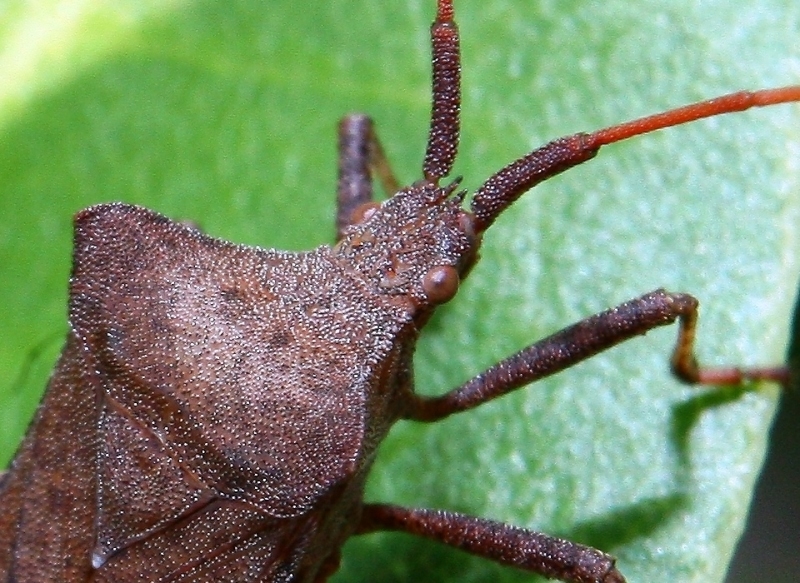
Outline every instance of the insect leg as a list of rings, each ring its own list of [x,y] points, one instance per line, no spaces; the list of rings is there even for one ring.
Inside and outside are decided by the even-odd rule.
[[[336,222],[337,240],[341,239],[347,227],[357,221],[360,214],[358,210],[365,204],[372,202],[373,198],[372,173],[376,174],[387,194],[392,194],[399,190],[399,186],[375,132],[373,122],[368,116],[360,114],[351,114],[341,120],[338,128],[339,146],[337,197],[337,217]]]
[[[574,324],[526,348],[496,364],[463,385],[441,396],[429,397],[414,395],[406,418],[421,421],[434,421],[474,407],[535,381],[558,372],[629,339],[653,329],[680,320],[679,336],[672,358],[673,369],[680,378],[688,383],[723,384],[735,384],[749,379],[785,382],[788,373],[785,368],[765,369],[703,369],[698,367],[693,354],[693,347],[698,301],[690,295],[656,290]]]
[[[358,530],[359,534],[386,530],[399,531],[427,538],[503,564],[564,581],[580,583],[624,583],[625,579],[614,566],[614,558],[596,549],[529,530],[497,522],[442,510],[414,509],[382,504],[365,505]]]
[[[790,383],[789,366],[757,367],[746,368],[738,367],[718,367],[708,368],[699,366],[694,355],[694,347],[696,327],[698,313],[696,308],[682,314],[679,335],[670,360],[672,371],[679,379],[688,384],[698,384],[722,386],[726,385],[731,386],[739,385],[747,381],[765,381],[778,383],[786,387]]]

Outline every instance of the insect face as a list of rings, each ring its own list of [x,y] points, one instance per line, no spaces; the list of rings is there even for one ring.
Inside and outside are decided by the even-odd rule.
[[[402,297],[406,298],[415,313],[428,314],[430,307],[446,302],[455,295],[460,279],[464,277],[475,260],[479,243],[474,216],[462,208],[464,192],[456,192],[458,181],[445,187],[423,180],[396,193],[393,197],[366,213],[362,221],[350,227],[345,236],[336,246],[336,254],[360,272],[375,294]]]

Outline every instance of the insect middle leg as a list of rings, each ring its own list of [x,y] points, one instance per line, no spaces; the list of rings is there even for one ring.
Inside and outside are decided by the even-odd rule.
[[[394,175],[375,131],[373,122],[368,116],[361,114],[350,114],[340,121],[338,132],[339,140],[337,198],[336,241],[340,240],[349,226],[357,222],[363,214],[360,210],[373,201],[373,192],[372,175],[377,175],[386,193],[391,195],[399,189],[399,185]]]
[[[787,384],[789,371],[784,367],[743,369],[739,368],[700,368],[693,353],[698,301],[690,295],[657,290],[574,324],[522,350],[491,367],[456,389],[437,397],[412,396],[406,418],[421,421],[436,421],[452,414],[473,408],[530,383],[563,370],[633,337],[679,320],[679,334],[671,360],[673,372],[682,380],[689,383],[714,384],[738,384],[747,380],[766,380]]]

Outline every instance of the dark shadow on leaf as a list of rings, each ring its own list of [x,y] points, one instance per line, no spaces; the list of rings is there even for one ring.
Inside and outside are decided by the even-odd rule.
[[[787,388],[796,392],[800,390],[800,293],[795,302],[794,312],[792,318],[789,343],[786,356],[787,362],[789,369],[789,382]]]
[[[592,520],[580,523],[568,532],[563,534],[564,538],[606,550],[622,547],[636,540],[649,536],[668,520],[688,505],[688,500],[685,495],[677,493],[671,495],[645,499]]]
[[[436,581],[441,580],[466,580],[468,572],[474,568],[474,561],[478,560],[460,551],[448,548],[435,542],[400,533],[365,535],[351,540],[345,545],[343,569],[333,579],[333,583],[346,581],[354,583],[361,581],[356,574],[369,573],[371,581],[381,581],[385,583],[403,583],[416,580]]]
[[[739,387],[727,387],[714,390],[706,390],[700,389],[697,395],[681,403],[673,408],[673,416],[671,434],[671,441],[674,445],[678,455],[680,467],[689,469],[689,438],[692,429],[704,412],[712,408],[723,406],[739,400],[743,394],[754,389],[755,384],[750,384]]]

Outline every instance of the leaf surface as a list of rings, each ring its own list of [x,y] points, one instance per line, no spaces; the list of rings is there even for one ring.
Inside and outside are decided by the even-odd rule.
[[[204,1],[124,2],[54,0],[40,3],[10,2],[0,30],[0,325],[0,452],[9,460],[38,401],[64,336],[72,215],[87,205],[116,200],[147,206],[171,217],[196,221],[207,233],[238,242],[294,250],[330,242],[334,209],[336,121],[348,111],[370,112],[399,177],[406,183],[419,177],[429,107],[428,27],[434,12],[433,1],[219,2]],[[696,294],[702,304],[698,355],[706,363],[769,363],[782,359],[799,267],[797,258],[799,117],[798,106],[782,106],[694,124],[607,148],[597,159],[543,185],[522,199],[486,235],[482,260],[457,298],[432,320],[417,351],[417,386],[422,393],[442,393],[519,348],[583,317],[658,287]],[[669,376],[666,364],[675,329],[660,330],[523,391],[437,425],[398,424],[382,449],[367,491],[369,500],[452,509],[506,521],[596,545],[616,555],[629,581],[721,582],[744,522],[778,393],[772,388],[732,393],[682,387]],[[605,125],[737,89],[796,83],[800,75],[795,43],[800,17],[789,0],[655,3],[611,1],[592,7],[552,1],[458,1],[464,60],[463,141],[455,173],[472,190],[498,168],[552,137]],[[346,546],[339,581],[527,581],[531,578],[400,534],[358,538]]]

